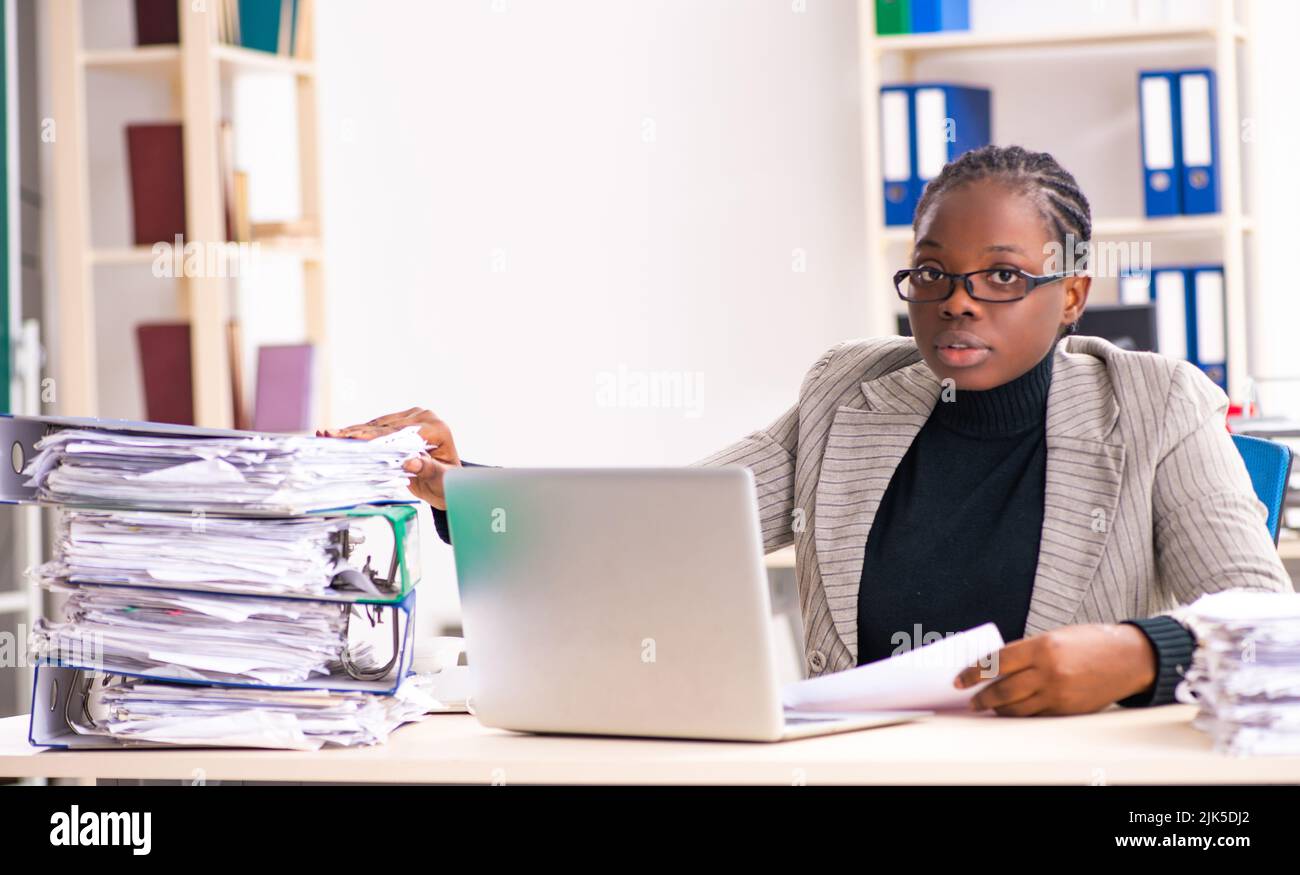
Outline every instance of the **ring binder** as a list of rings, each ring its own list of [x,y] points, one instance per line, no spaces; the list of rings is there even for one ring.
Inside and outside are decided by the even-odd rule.
[[[372,629],[381,623],[384,609],[388,610],[392,623],[392,651],[386,663],[377,668],[365,669],[357,664],[348,648],[344,649],[340,662],[344,673],[281,684],[260,683],[253,681],[225,681],[206,678],[178,677],[155,671],[128,670],[120,666],[91,664],[78,653],[68,658],[61,658],[58,652],[40,657],[37,663],[143,678],[177,684],[247,688],[293,690],[323,690],[388,694],[394,693],[411,665],[414,645],[413,618],[416,594],[412,589],[400,602],[393,604],[340,603],[334,600],[314,599],[287,599],[281,596],[249,595],[242,598],[282,601],[317,601],[338,605],[346,614],[349,633],[356,606],[362,607]],[[158,589],[182,592],[196,592],[192,590],[170,587]],[[99,584],[76,584],[83,587],[103,586]]]

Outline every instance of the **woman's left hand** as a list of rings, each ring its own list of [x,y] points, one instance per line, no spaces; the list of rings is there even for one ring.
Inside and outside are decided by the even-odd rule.
[[[1156,676],[1156,653],[1146,636],[1138,627],[1128,624],[1090,624],[1066,626],[1009,643],[989,658],[960,672],[954,684],[959,688],[972,686],[991,677],[996,678],[972,698],[972,710],[992,709],[1002,716],[1061,715],[1091,713],[1150,687]]]

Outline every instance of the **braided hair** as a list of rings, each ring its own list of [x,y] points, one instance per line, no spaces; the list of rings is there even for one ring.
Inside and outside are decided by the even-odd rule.
[[[986,179],[993,179],[1030,198],[1036,203],[1054,237],[1061,243],[1066,253],[1074,252],[1079,268],[1087,267],[1092,229],[1090,205],[1073,176],[1049,153],[1029,151],[1019,146],[988,145],[967,152],[945,165],[939,175],[927,183],[914,214],[913,229],[915,233],[921,219],[934,202],[944,194],[965,184]]]

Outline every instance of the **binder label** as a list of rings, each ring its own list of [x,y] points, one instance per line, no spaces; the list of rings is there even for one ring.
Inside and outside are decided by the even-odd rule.
[[[881,137],[883,169],[883,177],[886,182],[900,182],[904,185],[885,186],[886,195],[891,201],[900,202],[906,197],[907,185],[911,175],[911,164],[908,145],[908,94],[904,91],[884,91],[881,95],[881,110],[882,116]],[[898,193],[897,197],[890,196],[891,189]]]
[[[1142,102],[1142,132],[1145,166],[1151,170],[1172,170],[1174,166],[1174,151],[1172,121],[1173,116],[1169,80],[1160,76],[1147,76],[1141,80]],[[1168,190],[1171,182],[1168,174],[1152,173],[1151,184],[1160,191]]]
[[[1180,95],[1182,115],[1182,132],[1183,162],[1186,167],[1206,167],[1212,164],[1212,149],[1209,80],[1205,73],[1180,75]],[[1208,174],[1204,171],[1197,171],[1189,176],[1189,180],[1196,188],[1204,188],[1208,183]],[[1198,174],[1201,184],[1196,184]]]
[[[917,174],[920,179],[932,179],[937,177],[948,160],[949,124],[946,115],[946,99],[942,88],[923,88],[916,91],[916,122]]]

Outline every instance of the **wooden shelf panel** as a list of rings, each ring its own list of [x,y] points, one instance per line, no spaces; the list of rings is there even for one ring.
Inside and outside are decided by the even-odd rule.
[[[312,76],[315,72],[315,64],[311,60],[278,55],[228,44],[220,44],[213,47],[212,54],[226,69],[234,71],[253,72],[274,72],[289,73],[299,76]]]
[[[79,58],[82,66],[88,69],[100,69],[150,73],[169,69],[173,74],[177,72],[180,55],[180,47],[173,45],[160,45],[108,50],[98,50],[82,52]]]
[[[130,246],[128,247],[110,247],[93,249],[88,253],[91,264],[99,266],[124,265],[140,265],[151,264],[156,257],[151,246]],[[308,261],[319,261],[321,257],[321,248],[319,242],[314,240],[287,239],[283,240],[261,240],[251,241],[258,247],[257,252],[269,254],[275,256],[298,257]]]
[[[1066,31],[1007,33],[968,31],[876,36],[870,41],[878,52],[907,52],[985,50],[1034,47],[1081,46],[1102,46],[1128,43],[1161,41],[1212,40],[1218,36],[1218,28],[1212,23],[1186,25],[1136,25],[1127,28],[1085,29]],[[1246,30],[1238,25],[1233,28],[1233,36],[1240,41],[1246,38]]]
[[[174,75],[179,72],[180,48],[174,45],[161,45],[81,52],[79,60],[83,67],[89,70],[113,70],[146,73],[164,72]],[[219,44],[212,47],[212,54],[226,72],[278,72],[300,76],[312,76],[315,72],[315,63],[310,60],[277,55],[233,45]]]

